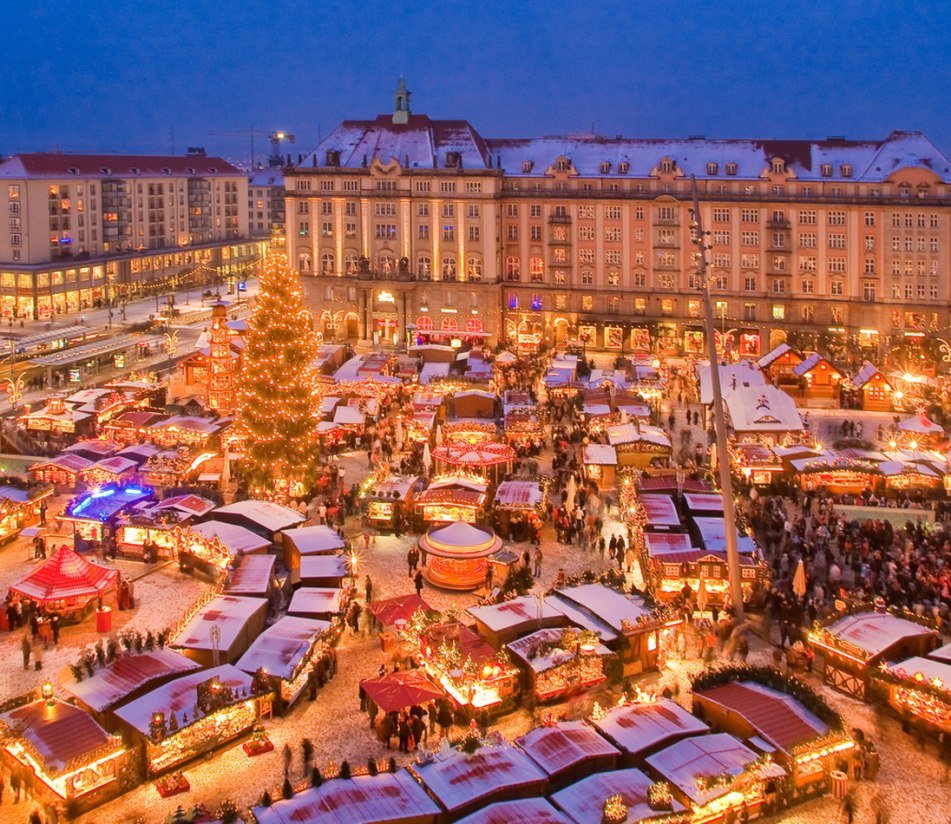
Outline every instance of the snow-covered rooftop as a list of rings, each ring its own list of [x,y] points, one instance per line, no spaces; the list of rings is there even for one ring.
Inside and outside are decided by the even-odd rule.
[[[207,538],[217,538],[228,550],[233,555],[240,552],[249,553],[255,552],[271,546],[270,541],[243,527],[233,524],[215,520],[211,520],[203,523],[191,525],[190,529],[194,532]]]
[[[248,499],[220,507],[215,510],[215,514],[224,514],[236,516],[258,525],[271,532],[287,529],[302,523],[306,517],[287,507],[267,501],[253,500]]]
[[[562,589],[557,592],[561,598],[567,600],[584,609],[616,631],[621,631],[624,622],[636,625],[639,619],[650,614],[641,601],[632,596],[628,596],[616,590],[601,584],[584,584]]]
[[[305,616],[319,615],[330,616],[340,613],[345,601],[343,591],[338,588],[310,587],[301,587],[295,591],[288,609],[288,615]]]
[[[197,612],[172,641],[175,647],[184,649],[211,650],[214,646],[211,629],[217,627],[220,635],[217,647],[226,652],[244,631],[249,621],[259,613],[267,611],[268,603],[266,599],[223,595],[215,598]]]
[[[797,432],[803,429],[802,419],[792,397],[780,389],[771,385],[751,386],[724,392],[724,399],[733,429],[737,432]]]
[[[552,795],[552,801],[577,824],[600,824],[603,820],[603,808],[605,799],[616,794],[621,795],[629,809],[627,821],[647,821],[662,814],[651,809],[646,801],[652,780],[640,770],[631,768],[595,774],[581,780]],[[668,815],[683,812],[685,808],[675,800]]]
[[[875,657],[906,638],[933,634],[927,627],[887,613],[863,612],[844,617],[826,627],[829,633],[854,645],[865,652],[869,658]]]
[[[565,721],[554,725],[536,727],[520,737],[514,742],[530,756],[535,763],[551,776],[593,758],[616,758],[621,753],[600,735],[589,725],[582,721]]]
[[[562,615],[561,611],[552,605],[549,598],[540,603],[534,596],[525,595],[497,604],[468,607],[467,613],[491,631],[498,632],[532,622],[555,619]]]
[[[507,646],[512,655],[521,660],[536,673],[542,673],[564,664],[578,655],[578,651],[574,649],[552,648],[542,654],[533,655],[533,651],[541,644],[549,644],[559,642],[566,628],[549,628],[540,630],[510,642]],[[606,656],[612,654],[610,650],[599,643],[594,649],[593,654],[600,656]]]
[[[295,676],[295,669],[321,634],[329,629],[330,623],[326,621],[286,615],[261,633],[237,662],[236,667],[245,672],[253,674],[263,667],[272,675],[290,681]]]
[[[654,702],[633,704],[612,708],[600,719],[590,721],[611,741],[623,751],[631,755],[637,755],[657,747],[676,738],[707,733],[708,726],[670,699],[660,698]]]

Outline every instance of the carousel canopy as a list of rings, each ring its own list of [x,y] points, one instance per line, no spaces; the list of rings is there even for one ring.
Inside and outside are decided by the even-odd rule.
[[[50,559],[11,587],[13,591],[41,602],[74,599],[90,599],[103,593],[114,587],[119,571],[88,562],[69,547],[61,546]]]
[[[360,684],[367,695],[373,701],[385,712],[398,711],[416,704],[422,705],[432,700],[441,700],[444,696],[443,691],[429,680],[421,670],[408,670],[388,673],[379,677],[361,680]]]
[[[420,547],[429,553],[441,557],[457,558],[462,557],[485,557],[499,550],[502,546],[502,541],[490,530],[483,529],[462,521],[458,521],[448,525],[431,530],[419,539]]]
[[[475,445],[471,445],[464,443],[454,443],[436,447],[433,451],[433,458],[448,465],[471,466],[487,466],[508,463],[512,462],[516,456],[515,450],[508,445],[491,442],[485,442]]]

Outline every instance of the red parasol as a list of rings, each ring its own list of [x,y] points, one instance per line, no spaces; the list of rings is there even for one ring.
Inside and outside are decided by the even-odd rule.
[[[444,697],[444,693],[419,670],[411,670],[390,673],[376,678],[364,679],[360,683],[367,696],[384,712],[398,711],[416,704],[422,704]]]
[[[392,626],[399,620],[409,621],[418,610],[428,611],[432,608],[421,598],[413,593],[380,601],[370,602],[367,607],[378,623],[383,626]]]

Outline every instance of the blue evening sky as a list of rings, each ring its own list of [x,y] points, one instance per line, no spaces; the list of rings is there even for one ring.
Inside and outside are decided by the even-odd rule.
[[[343,118],[369,118],[392,109],[391,93],[401,72],[413,93],[412,110],[435,117],[469,119],[484,136],[525,136],[587,132],[634,137],[676,137],[702,133],[710,137],[881,138],[894,129],[920,129],[942,150],[951,154],[951,18],[946,3],[933,0],[814,0],[703,2],[513,0],[509,2],[292,0],[209,2],[205,0],[38,0],[10,5],[4,17],[5,58],[0,65],[0,154],[45,150],[160,153],[179,152],[194,144],[236,160],[248,158],[248,139],[209,137],[209,130],[285,129],[298,135],[294,153],[309,150]],[[257,141],[258,156],[265,154],[265,140]]]

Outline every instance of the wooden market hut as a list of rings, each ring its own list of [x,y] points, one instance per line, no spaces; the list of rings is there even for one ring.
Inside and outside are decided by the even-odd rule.
[[[521,670],[523,694],[532,695],[537,702],[558,701],[596,687],[606,680],[605,659],[613,654],[608,648],[594,640],[581,641],[585,631],[571,626],[539,630],[510,642],[506,648],[512,660]],[[586,631],[595,637],[593,632]]]
[[[477,605],[468,608],[466,612],[475,622],[477,633],[497,649],[534,630],[568,626],[568,620],[564,613],[554,607],[546,600],[542,601],[530,595],[524,595],[496,604]]]
[[[827,359],[814,351],[800,363],[792,369],[793,373],[798,379],[799,383],[795,397],[800,397],[806,401],[827,401],[839,406],[841,383],[845,375]]]
[[[584,721],[564,721],[536,727],[515,740],[515,744],[527,754],[548,776],[549,792],[562,788],[592,774],[615,770],[621,753]]]
[[[867,411],[890,411],[893,387],[880,370],[869,361],[865,361],[862,366],[852,379],[855,390],[860,393],[860,409]]]
[[[0,758],[7,770],[23,778],[24,774],[32,777],[28,784],[32,801],[52,808],[65,804],[76,814],[87,811],[124,793],[135,773],[134,754],[124,746],[120,737],[112,735],[82,709],[55,698],[44,698],[20,706],[0,715],[0,725],[5,733]]]
[[[299,583],[305,586],[326,587],[341,587],[350,586],[347,582],[351,574],[350,557],[342,555],[311,555],[301,559]]]
[[[177,678],[114,710],[115,717],[121,723],[126,734],[135,744],[143,748],[144,772],[150,776],[156,776],[214,749],[251,729],[261,716],[270,714],[271,693],[255,689],[255,679],[230,664],[225,664]]]
[[[73,534],[87,540],[102,541],[105,537],[114,534],[115,528],[121,515],[138,505],[153,498],[155,492],[149,487],[143,487],[131,484],[120,486],[110,484],[81,494],[68,502],[62,513],[56,515],[56,520],[71,527]]]
[[[440,445],[431,451],[437,474],[450,474],[461,471],[481,475],[496,485],[507,475],[511,473],[516,454],[514,449],[506,444],[491,442],[485,442],[473,445],[461,443]]]
[[[412,517],[416,494],[422,484],[418,476],[407,476],[391,475],[367,489],[367,520],[369,525],[379,530],[392,530],[395,523],[394,519],[397,513],[404,517]]]
[[[619,762],[622,767],[643,766],[645,757],[668,745],[688,737],[707,733],[710,727],[671,699],[643,695],[641,700],[617,706],[591,718],[591,724],[623,754]]]
[[[72,680],[62,682],[61,687],[77,705],[91,714],[102,725],[111,731],[117,731],[118,727],[111,710],[121,704],[135,699],[158,686],[183,674],[201,669],[201,665],[178,652],[168,648],[145,650],[140,653],[127,652],[94,673],[92,677],[85,677],[79,682]]]
[[[457,392],[452,396],[452,418],[468,418],[491,419],[496,417],[499,399],[494,393],[476,389]]]
[[[252,808],[257,824],[296,824],[303,821],[309,824],[339,824],[343,810],[348,824],[442,824],[444,812],[407,770],[392,772],[381,771],[376,775],[359,775],[349,779],[336,778],[324,782],[319,788],[309,787],[295,793],[291,798],[276,800],[269,806]]]
[[[951,735],[951,663],[941,659],[934,652],[927,658],[916,656],[880,668],[872,673],[871,694],[884,699],[896,714],[904,720],[912,717],[932,735]]]
[[[543,795],[546,784],[546,775],[524,752],[500,740],[488,746],[482,746],[471,754],[456,750],[440,754],[439,758],[410,765],[409,770],[454,821],[489,803]]]
[[[205,667],[211,666],[217,658],[226,663],[233,663],[239,659],[265,627],[268,609],[268,601],[264,599],[222,595],[214,598],[174,632],[169,641],[170,645]]]
[[[139,464],[130,458],[116,455],[99,460],[79,473],[79,480],[88,487],[94,488],[110,484],[118,485],[132,482],[137,476]]]
[[[0,478],[0,545],[15,538],[24,527],[38,524],[42,514],[48,506],[56,490],[51,484],[40,481],[28,482],[15,477]]]
[[[435,476],[426,489],[416,496],[414,502],[419,528],[424,529],[428,526],[462,521],[472,524],[484,522],[489,488],[491,484],[483,478],[475,478],[456,473]]]
[[[627,809],[626,822],[648,822],[655,818],[662,820],[689,820],[673,816],[684,816],[685,808],[678,800],[672,800],[669,810],[657,811],[648,804],[649,794],[653,781],[639,769],[628,768],[591,775],[562,789],[551,796],[552,802],[569,816],[571,821],[577,824],[600,824],[605,821],[604,812],[605,800],[619,795]]]
[[[556,808],[546,798],[528,798],[499,802],[488,805],[459,820],[458,824],[572,824],[572,821]]]
[[[81,472],[93,465],[94,461],[80,455],[72,453],[62,453],[51,458],[41,460],[29,467],[29,472],[36,480],[52,484],[59,490],[75,490]]]
[[[756,364],[766,377],[769,382],[788,391],[792,391],[799,387],[799,378],[793,370],[804,361],[803,355],[794,349],[785,342],[759,358]]]
[[[240,555],[235,561],[234,569],[225,579],[224,591],[228,594],[243,597],[269,598],[277,592],[278,586],[275,571],[277,557],[269,554]]]
[[[154,504],[141,505],[122,515],[116,520],[115,529],[118,553],[125,557],[144,559],[146,546],[155,547],[155,557],[149,557],[154,561],[161,557],[175,558],[179,548],[175,536],[175,528],[189,525],[212,510],[215,506],[214,502],[196,495],[187,494],[169,498]]]
[[[618,461],[618,455],[615,447],[607,444],[591,443],[583,446],[583,467],[585,478],[596,483],[601,490],[610,490],[615,488],[617,479],[616,477]]]
[[[862,700],[868,700],[871,675],[883,661],[893,661],[926,655],[940,644],[937,631],[931,627],[895,616],[883,611],[855,613],[841,617],[826,625],[815,628],[809,635],[808,642],[822,659],[823,682]]]
[[[541,523],[540,516],[544,494],[538,481],[509,480],[502,482],[496,490],[493,508],[497,533],[510,540],[531,540],[533,530]]]
[[[762,386],[742,386],[725,393],[725,404],[729,417],[729,421],[736,438],[740,442],[750,441],[773,445],[780,443],[787,435],[801,432],[804,428],[800,414],[793,399],[783,391],[770,385]]]
[[[327,525],[317,525],[284,530],[281,534],[284,567],[289,571],[291,584],[300,583],[300,566],[303,557],[338,554],[346,550],[346,542],[337,532]]]
[[[238,525],[258,534],[273,543],[280,543],[279,533],[295,528],[306,520],[306,516],[291,508],[268,501],[248,499],[219,507],[213,513],[214,519]]]
[[[609,445],[615,448],[619,466],[645,469],[651,466],[666,466],[672,453],[671,440],[661,427],[626,423],[607,427],[606,431]]]
[[[289,706],[301,695],[309,677],[310,666],[323,649],[331,626],[330,621],[291,616],[285,616],[263,631],[236,663],[236,668],[254,676],[263,669],[284,706]]]
[[[349,602],[349,591],[341,588],[331,587],[312,587],[308,586],[297,589],[293,595],[288,608],[288,615],[311,619],[320,619],[328,622],[335,618],[343,618]]]
[[[215,520],[211,520],[174,529],[172,534],[180,567],[185,571],[196,571],[215,579],[224,574],[238,554],[247,555],[267,553],[271,546],[270,541],[240,526]]]

